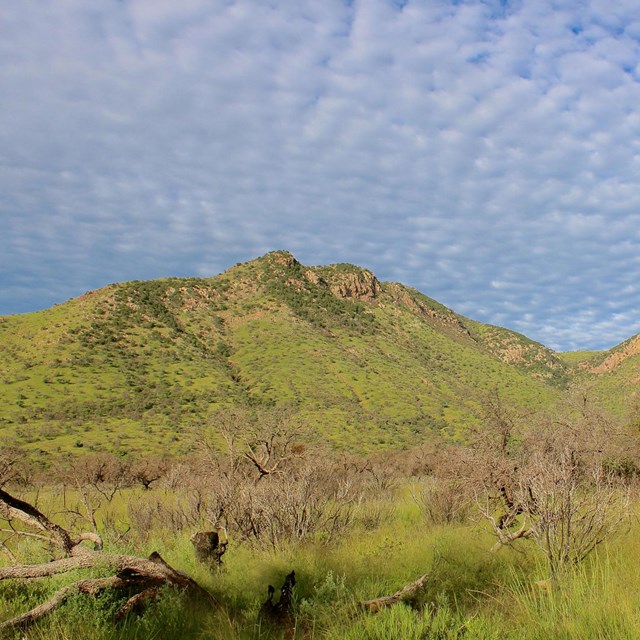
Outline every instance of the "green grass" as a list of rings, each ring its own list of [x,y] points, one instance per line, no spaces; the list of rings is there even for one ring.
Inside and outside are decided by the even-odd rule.
[[[222,572],[213,573],[195,562],[189,539],[190,530],[177,531],[157,525],[144,537],[134,527],[126,545],[107,543],[107,550],[145,555],[156,549],[172,565],[188,573],[218,598],[221,608],[213,609],[191,602],[183,595],[168,589],[143,615],[131,615],[125,622],[115,623],[113,617],[123,599],[111,593],[95,599],[84,596],[73,597],[54,614],[17,636],[26,639],[105,640],[131,638],[267,639],[285,637],[313,640],[344,639],[541,640],[630,639],[640,637],[640,581],[636,567],[640,558],[639,525],[620,535],[552,587],[542,590],[536,583],[545,577],[544,565],[533,543],[491,554],[492,536],[472,522],[463,525],[430,527],[423,522],[415,505],[398,490],[377,498],[377,504],[386,506],[388,516],[373,528],[356,524],[332,545],[312,540],[302,544],[285,544],[278,551],[240,544],[232,539]],[[0,581],[0,621],[41,602],[69,580],[87,576],[86,572],[34,582]],[[288,633],[260,623],[259,612],[268,584],[279,586],[290,569],[296,570],[294,615]],[[364,611],[359,602],[394,592],[426,572],[430,577],[424,592],[410,603],[401,603],[375,614]],[[120,494],[101,514],[102,523],[110,511],[112,521],[126,519],[126,500],[144,501],[159,497],[179,504],[180,496],[157,491]],[[23,540],[13,551],[32,562],[45,560],[47,553],[32,540]],[[40,491],[39,506],[46,511],[60,504],[59,494]],[[365,503],[363,509],[374,508],[376,503]],[[89,575],[101,575],[96,568]]]
[[[557,354],[560,359],[570,366],[578,366],[584,363],[588,363],[602,356],[603,352],[599,351],[573,351],[571,352],[564,352]]]
[[[496,388],[505,403],[525,411],[554,405],[562,396],[569,380],[585,382],[618,410],[637,378],[637,355],[624,361],[611,373],[595,377],[577,365],[606,354],[575,353],[558,355],[514,332],[469,321],[420,293],[397,284],[375,284],[371,274],[349,265],[306,269],[282,251],[208,279],[170,279],[114,285],[42,312],[0,319],[0,433],[4,446],[21,445],[33,461],[60,464],[68,457],[109,451],[136,461],[150,453],[182,455],[191,451],[194,426],[210,423],[217,410],[241,405],[246,411],[288,405],[294,423],[340,450],[370,452],[408,447],[441,437],[462,440],[477,421],[482,398]],[[475,523],[434,527],[423,521],[405,486],[368,496],[351,528],[329,544],[319,535],[300,544],[285,542],[269,549],[232,541],[222,572],[214,574],[195,562],[188,536],[205,521],[171,526],[165,515],[192,497],[179,490],[126,491],[97,513],[110,550],[146,555],[157,549],[168,562],[192,575],[222,602],[221,610],[203,609],[170,589],[144,614],[114,625],[112,614],[122,601],[107,595],[97,600],[78,596],[23,636],[58,640],[128,638],[298,638],[308,640],[351,638],[497,639],[504,640],[640,638],[639,524],[606,546],[550,590],[535,585],[545,577],[539,552],[531,542],[491,555],[492,537]],[[260,624],[257,617],[269,583],[278,585],[292,568],[298,575],[293,626],[285,635]],[[41,602],[69,579],[69,575],[48,581],[0,582],[0,621]],[[425,573],[431,576],[426,589],[416,600],[373,615],[362,610],[360,602],[395,591]],[[61,494],[45,489],[32,497],[46,513],[61,513]],[[375,289],[375,297],[342,298],[331,291],[354,282]],[[21,541],[14,551],[29,561],[48,560],[45,551],[32,541]],[[132,518],[130,505],[148,506]]]

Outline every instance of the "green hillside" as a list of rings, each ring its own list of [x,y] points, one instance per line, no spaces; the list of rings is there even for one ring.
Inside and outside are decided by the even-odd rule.
[[[596,360],[603,356],[604,352],[598,351],[572,351],[558,354],[559,358],[568,365],[575,368],[586,368],[591,360]]]
[[[580,363],[575,377],[583,381],[593,394],[601,398],[604,406],[614,413],[637,411],[640,407],[637,394],[640,382],[640,333],[625,341],[608,351],[602,352],[592,352],[591,356]]]
[[[190,427],[208,420],[215,409],[235,405],[263,407],[288,405],[299,423],[309,426],[335,446],[363,451],[416,444],[438,432],[458,439],[474,421],[481,398],[496,387],[507,401],[526,408],[554,402],[568,382],[571,368],[553,352],[519,334],[466,319],[415,290],[399,284],[379,282],[371,272],[348,264],[306,268],[285,252],[274,252],[210,278],[168,279],[112,285],[44,311],[0,318],[0,434],[4,441],[25,444],[35,452],[60,453],[77,450],[152,451],[182,452],[188,448]]]

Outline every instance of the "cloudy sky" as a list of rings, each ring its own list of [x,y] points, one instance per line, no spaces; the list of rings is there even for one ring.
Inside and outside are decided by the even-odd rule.
[[[350,262],[372,269],[380,279],[400,281],[477,320],[509,327],[557,349],[609,348],[640,330],[640,5],[636,0],[179,0],[24,0],[3,3],[0,29],[0,315],[37,310],[112,282],[168,276],[208,276],[274,249],[289,249],[304,265]]]

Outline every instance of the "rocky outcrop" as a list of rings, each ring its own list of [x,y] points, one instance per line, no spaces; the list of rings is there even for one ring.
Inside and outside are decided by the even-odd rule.
[[[562,366],[560,362],[555,360],[549,351],[541,345],[531,342],[524,342],[516,336],[510,335],[501,330],[497,330],[494,332],[488,331],[484,337],[483,341],[486,348],[493,354],[500,358],[504,363],[517,365],[530,364],[537,362],[552,367],[558,367]]]
[[[419,299],[419,294],[412,295],[413,290],[397,283],[385,283],[385,290],[391,297],[394,303],[405,307],[417,314],[421,316],[435,321],[441,326],[455,329],[455,331],[467,337],[471,337],[469,331],[456,314],[444,306],[438,305],[439,308],[434,308],[430,306],[425,302]]]
[[[361,300],[373,300],[377,298],[381,291],[381,286],[374,274],[366,270],[361,270],[352,272],[336,273],[329,285],[330,290],[335,297],[346,298],[351,298]]]
[[[343,299],[352,299],[364,301],[372,301],[378,298],[382,290],[381,284],[372,272],[349,265],[333,265],[329,267],[309,268],[303,273],[306,281],[317,287],[328,288],[333,296]]]
[[[629,358],[640,354],[640,334],[628,340],[615,349],[598,365],[590,368],[591,373],[600,374],[611,373],[625,361]]]
[[[299,264],[295,258],[290,252],[284,251],[275,251],[268,253],[266,257],[270,258],[273,263],[281,265],[287,268],[291,268]]]

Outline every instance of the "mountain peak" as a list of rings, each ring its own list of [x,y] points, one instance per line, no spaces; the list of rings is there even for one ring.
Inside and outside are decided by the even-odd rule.
[[[300,264],[293,255],[293,254],[288,251],[284,250],[275,250],[268,253],[264,256],[257,260],[264,260],[273,263],[279,264],[286,267],[290,268],[296,266]]]
[[[338,298],[371,301],[377,298],[382,290],[381,284],[371,271],[347,263],[341,263],[323,267],[316,267],[308,269],[305,274],[308,280],[316,285],[325,284],[333,295]]]

